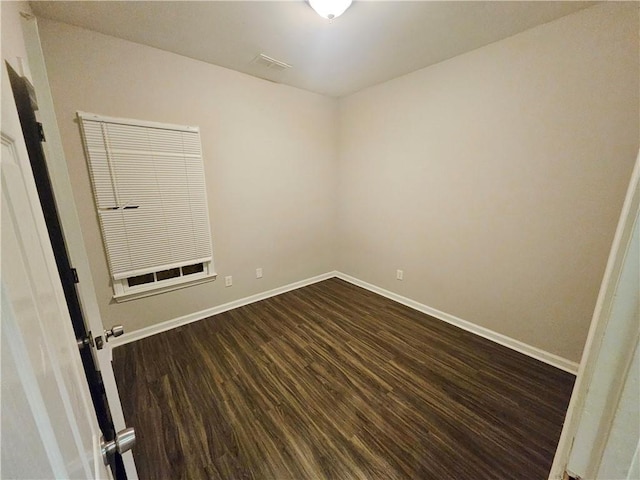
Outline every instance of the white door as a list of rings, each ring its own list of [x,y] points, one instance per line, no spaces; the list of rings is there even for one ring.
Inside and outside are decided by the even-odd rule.
[[[77,271],[80,282],[76,285],[87,330],[92,332],[94,337],[104,336],[105,325],[103,326],[83,237],[73,196],[69,174],[58,128],[41,45],[36,17],[28,14],[21,14],[21,21],[29,68],[37,97],[39,119],[42,123],[47,141],[42,144],[46,159],[47,167],[55,194],[58,211],[67,249],[72,265]],[[102,350],[92,349],[100,372],[115,430],[118,431],[127,428],[111,363],[111,348],[108,342]],[[121,456],[128,480],[134,480],[138,478],[132,452],[128,451]]]
[[[110,478],[110,474],[101,459],[100,432],[86,381],[39,201],[4,61],[2,67],[1,176],[1,315],[1,371],[0,410],[2,438],[0,445],[0,477],[10,479]]]
[[[583,479],[613,480],[640,479],[640,411],[638,399],[640,395],[640,369],[638,352],[640,336],[640,153],[632,176],[597,302],[592,323],[550,477],[554,480],[562,478],[564,471]]]

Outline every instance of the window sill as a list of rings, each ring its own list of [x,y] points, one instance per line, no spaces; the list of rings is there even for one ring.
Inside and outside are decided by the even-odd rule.
[[[114,294],[113,299],[119,303],[163,293],[215,280],[217,277],[217,273],[207,273],[200,275],[195,275],[186,282],[182,276],[174,281],[169,280],[163,281],[161,285],[157,283],[149,285],[144,285],[128,288],[126,292],[119,294]]]

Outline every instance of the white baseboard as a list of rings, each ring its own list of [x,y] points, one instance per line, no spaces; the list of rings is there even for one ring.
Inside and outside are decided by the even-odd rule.
[[[107,345],[110,349],[160,333],[190,323],[252,303],[331,278],[336,277],[385,297],[492,341],[575,375],[578,370],[578,363],[569,360],[485,328],[438,310],[338,271],[333,271],[250,296],[154,325],[140,329],[112,340]]]
[[[338,272],[333,271],[280,287],[243,298],[170,320],[137,330],[130,333],[109,341],[108,346],[112,349],[122,345],[142,339],[190,323],[204,319],[214,315],[218,314],[290,291],[322,281],[337,276]]]
[[[348,275],[341,272],[336,272],[336,277],[363,288],[388,298],[411,308],[463,329],[499,344],[546,363],[562,370],[573,374],[577,374],[579,364],[554,354],[550,353],[517,340],[446,313],[420,303],[392,292],[368,283]]]

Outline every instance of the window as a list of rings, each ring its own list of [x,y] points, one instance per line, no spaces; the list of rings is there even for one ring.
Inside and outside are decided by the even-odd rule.
[[[115,300],[127,300],[215,278],[199,129],[195,127],[168,125],[143,121],[113,118],[78,112],[100,225],[113,283]]]

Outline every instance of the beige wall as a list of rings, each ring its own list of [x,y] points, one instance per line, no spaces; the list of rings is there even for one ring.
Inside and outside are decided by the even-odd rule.
[[[598,5],[452,59],[355,94],[340,100],[339,169],[339,270],[422,303],[570,360],[579,361],[627,184],[638,149],[639,125],[638,4]],[[395,280],[396,269],[404,269],[404,282]]]
[[[597,6],[337,101],[140,45],[50,21],[40,20],[41,35],[57,114],[104,324],[122,323],[131,331],[336,269],[481,326],[571,360],[579,361],[631,167],[638,150],[638,6],[628,3]],[[77,111],[201,126],[218,281],[121,304],[112,302],[109,276],[75,115]],[[234,287],[224,288],[223,276],[234,276]],[[255,267],[264,267],[265,278],[254,279]],[[404,282],[394,280],[398,267],[406,272]]]
[[[39,26],[58,121],[104,325],[121,323],[130,331],[172,319],[323,273],[334,269],[336,140],[337,100],[262,80],[184,57],[63,24],[40,19]],[[203,148],[213,238],[217,280],[163,294],[119,304],[114,302],[86,164],[75,114],[79,110],[106,115],[200,126]],[[234,286],[225,289],[223,278],[227,275],[233,275]],[[264,277],[259,280],[254,277],[257,266],[264,268]]]

